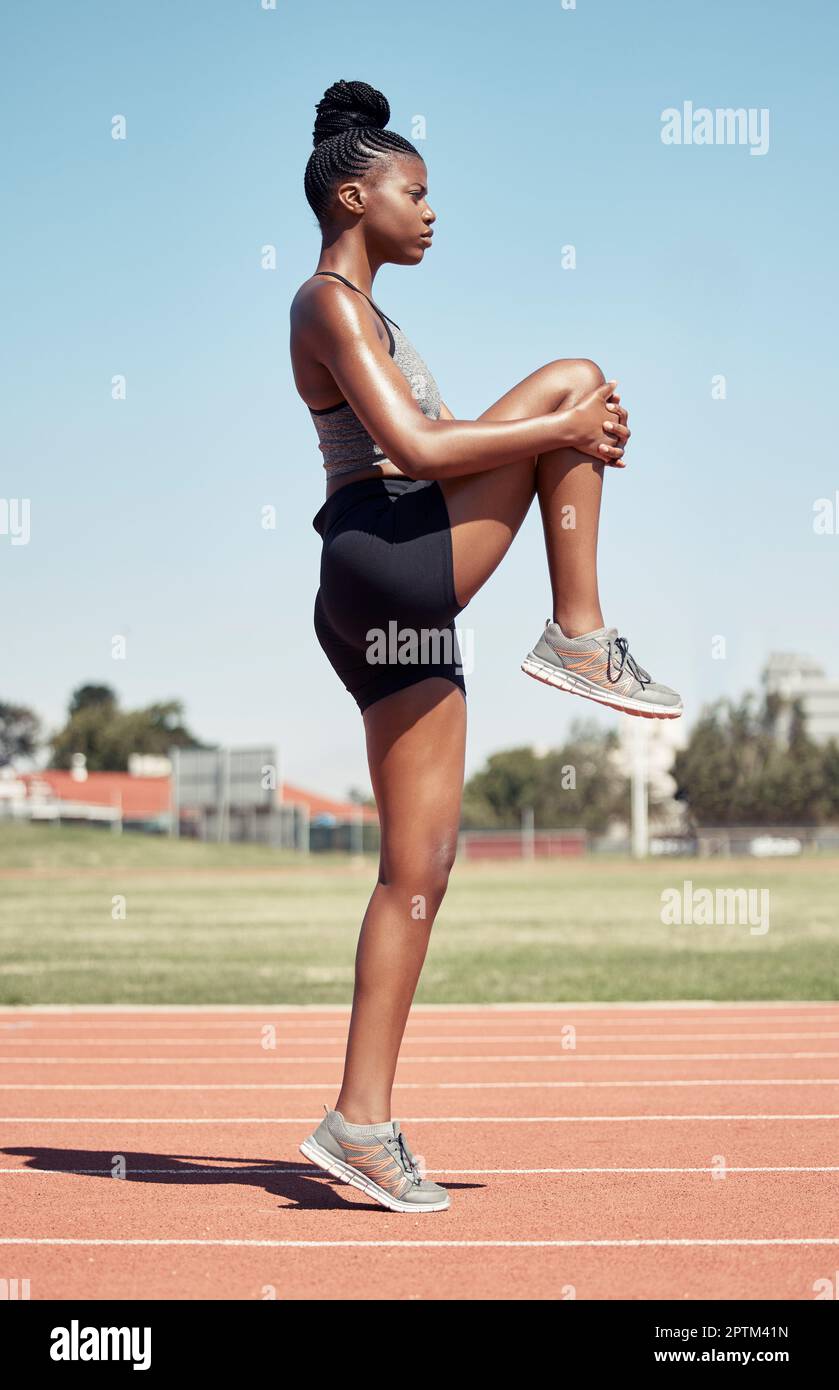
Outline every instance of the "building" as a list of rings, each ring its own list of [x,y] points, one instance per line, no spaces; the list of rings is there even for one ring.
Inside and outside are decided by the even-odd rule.
[[[172,833],[212,841],[244,841],[300,850],[341,849],[358,851],[378,845],[378,817],[375,809],[305,791],[286,782],[276,746],[265,746],[171,749]]]
[[[683,719],[647,719],[622,713],[618,722],[618,745],[613,754],[615,764],[624,776],[630,779],[636,766],[645,777],[649,797],[651,827],[658,832],[676,834],[684,832],[686,821],[686,807],[673,798],[678,785],[671,773],[675,753],[687,743],[687,732]]]
[[[46,769],[38,772],[13,774],[0,780],[0,797],[7,816],[34,821],[92,824],[160,833],[169,829],[170,781],[168,776],[141,777],[127,772],[90,772],[75,769],[69,770]]]
[[[129,772],[88,772],[81,755],[77,755],[72,769],[17,773],[11,768],[0,769],[0,818],[67,824],[85,824],[122,829],[169,834],[173,827],[172,771],[167,759],[131,759]],[[278,847],[312,850],[341,849],[358,851],[378,847],[379,826],[376,808],[322,795],[285,782],[268,797],[265,806],[228,807],[220,829],[214,806],[182,806],[179,821],[180,834],[206,840],[225,839],[266,843]]]
[[[793,653],[776,652],[771,653],[761,675],[767,694],[775,694],[787,699],[800,698],[804,714],[806,731],[815,742],[823,743],[833,738],[839,739],[839,680],[829,678],[822,667],[813,659],[807,656]]]
[[[284,782],[279,794],[282,804],[293,808],[299,824],[308,827],[308,848],[313,851],[337,850],[359,853],[378,849],[380,844],[378,809],[313,793]]]

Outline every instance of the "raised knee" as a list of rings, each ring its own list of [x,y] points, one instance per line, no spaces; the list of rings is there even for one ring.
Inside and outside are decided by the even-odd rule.
[[[566,381],[568,386],[580,394],[587,394],[606,381],[606,377],[598,364],[590,359],[580,358],[566,360]]]

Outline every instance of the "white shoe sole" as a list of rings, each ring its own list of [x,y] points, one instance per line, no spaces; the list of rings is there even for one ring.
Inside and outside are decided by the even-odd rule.
[[[432,1203],[410,1203],[397,1198],[383,1189],[370,1178],[336,1157],[320,1146],[311,1136],[299,1145],[299,1151],[312,1162],[340,1180],[361,1190],[391,1210],[408,1213],[441,1211],[450,1208],[450,1199],[448,1192],[440,1201]]]
[[[611,692],[603,690],[584,678],[556,667],[540,658],[530,654],[521,663],[521,669],[527,674],[554,687],[592,700],[625,713],[651,718],[679,718],[683,711],[683,705],[669,706],[653,704],[626,697],[619,702],[609,696]]]

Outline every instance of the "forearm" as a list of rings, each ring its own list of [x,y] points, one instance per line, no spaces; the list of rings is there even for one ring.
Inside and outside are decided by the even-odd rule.
[[[415,435],[411,456],[398,465],[413,477],[423,479],[465,475],[491,470],[513,462],[525,462],[539,453],[571,443],[568,412],[553,412],[545,415],[511,421],[425,420]]]

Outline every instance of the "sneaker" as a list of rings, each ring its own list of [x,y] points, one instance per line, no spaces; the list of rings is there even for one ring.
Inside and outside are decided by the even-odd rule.
[[[450,1207],[450,1197],[446,1189],[435,1183],[424,1179],[401,1130],[399,1121],[395,1119],[375,1125],[348,1128],[341,1113],[324,1105],[325,1117],[311,1135],[299,1145],[299,1150],[314,1163],[340,1180],[360,1189],[384,1206],[398,1212],[441,1211]]]
[[[619,636],[616,628],[601,628],[574,638],[567,638],[559,624],[547,619],[543,633],[520,667],[525,673],[556,687],[630,714],[654,718],[677,718],[683,713],[681,697],[676,691],[655,682],[629,653],[627,640]]]

